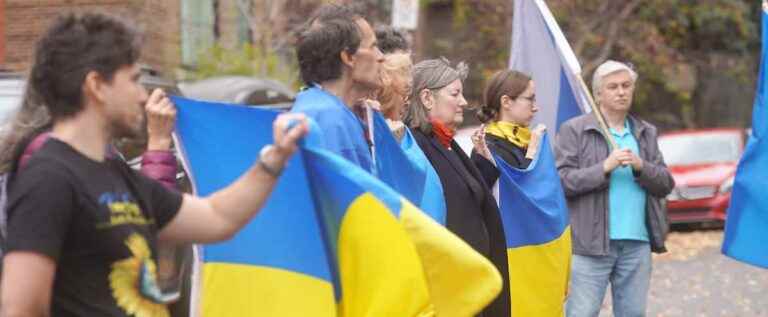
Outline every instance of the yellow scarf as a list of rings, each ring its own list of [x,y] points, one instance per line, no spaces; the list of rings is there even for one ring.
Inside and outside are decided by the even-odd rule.
[[[513,144],[521,148],[527,148],[530,142],[531,132],[529,128],[515,123],[508,122],[496,121],[486,126],[485,131],[490,134],[507,140]]]

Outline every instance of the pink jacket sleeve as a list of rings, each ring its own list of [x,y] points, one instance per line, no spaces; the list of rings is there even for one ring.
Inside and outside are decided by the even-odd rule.
[[[176,159],[172,151],[168,150],[154,150],[152,151],[146,151],[142,156],[141,172],[146,176],[159,182],[164,185],[168,189],[177,190],[176,176],[177,172],[177,164]]]
[[[177,190],[176,176],[177,170],[177,166],[176,159],[172,151],[168,150],[157,150],[153,151],[146,151],[142,156],[141,172],[146,176],[159,182],[168,189]],[[19,171],[25,168],[33,154],[39,150],[43,146],[50,136],[50,132],[44,132],[37,136],[28,144],[19,160]]]

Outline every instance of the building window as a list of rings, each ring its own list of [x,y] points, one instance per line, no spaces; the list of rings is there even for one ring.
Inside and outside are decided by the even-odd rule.
[[[204,52],[213,47],[217,36],[216,14],[217,0],[180,0],[181,4],[181,45],[182,65],[194,68],[198,63],[198,57]]]

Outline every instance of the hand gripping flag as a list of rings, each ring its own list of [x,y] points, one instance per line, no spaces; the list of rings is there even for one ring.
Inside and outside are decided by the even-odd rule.
[[[722,252],[731,257],[744,262],[764,268],[768,268],[768,207],[768,202],[765,198],[765,191],[768,185],[768,144],[766,138],[768,131],[768,98],[768,88],[766,79],[768,75],[766,67],[768,50],[768,4],[763,0],[762,23],[762,53],[756,94],[754,104],[752,123],[752,133],[749,138],[743,155],[739,163],[736,174],[729,208],[728,208]]]
[[[497,295],[501,287],[500,275],[491,263],[378,179],[342,158],[312,145],[310,140],[292,158],[265,206],[255,218],[230,241],[203,246],[201,310],[203,316],[432,316],[469,316],[478,312]],[[178,110],[177,139],[197,195],[208,195],[233,181],[252,165],[261,147],[271,142],[272,123],[277,112],[232,105],[201,102],[173,97]]]
[[[506,237],[508,255],[512,316],[564,316],[563,308],[568,285],[571,255],[571,237],[568,211],[559,176],[557,172],[547,136],[545,135],[539,145],[538,155],[524,171],[510,166],[499,156],[494,157],[500,172],[496,194]]]

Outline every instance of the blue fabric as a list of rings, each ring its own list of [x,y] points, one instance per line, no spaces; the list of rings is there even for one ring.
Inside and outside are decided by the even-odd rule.
[[[373,132],[375,164],[376,175],[378,178],[404,196],[415,205],[419,204],[423,196],[424,188],[425,170],[419,168],[409,160],[392,134],[386,121],[379,111],[372,112],[373,118]]]
[[[611,291],[612,295],[613,316],[646,316],[647,296],[649,288],[651,275],[651,252],[649,243],[645,242],[628,240],[611,240],[609,254],[605,256],[587,256],[574,254],[572,260],[570,291],[566,305],[566,313],[567,317],[598,316],[602,305],[608,283],[612,285]]]
[[[405,127],[405,134],[400,142],[400,146],[411,163],[415,165],[417,169],[424,171],[424,186],[421,199],[418,203],[420,209],[441,224],[445,225],[446,217],[446,204],[442,184],[437,173],[422,150],[417,143],[409,129]]]
[[[739,163],[736,174],[729,208],[728,208],[722,252],[727,255],[741,261],[768,269],[768,230],[768,202],[765,198],[765,190],[768,186],[768,154],[768,144],[765,139],[768,128],[768,121],[766,109],[766,96],[768,89],[766,82],[766,68],[768,49],[768,15],[764,9],[762,16],[762,50],[760,70],[753,111],[752,134],[749,138],[743,155]]]
[[[205,246],[203,261],[208,262],[221,262],[274,267],[311,276],[332,282],[334,274],[327,264],[330,259],[326,250],[326,246],[320,236],[320,227],[314,211],[307,173],[303,167],[302,158],[300,151],[291,159],[267,202],[259,214],[230,240]],[[196,101],[177,97],[171,97],[178,110],[176,130],[177,144],[184,157],[185,168],[189,173],[195,193],[201,196],[207,196],[233,182],[252,166],[262,146],[272,143],[272,122],[278,113],[274,111],[256,109],[248,107]]]
[[[513,248],[538,245],[548,243],[559,238],[567,228],[569,224],[569,215],[564,193],[549,142],[549,137],[545,134],[539,146],[539,153],[533,162],[524,170],[514,168],[510,166],[500,157],[494,154],[500,174],[498,200],[500,212],[504,228],[507,248]]]
[[[647,229],[645,223],[645,216],[646,194],[644,190],[635,180],[631,166],[617,167],[610,175],[609,192],[609,235],[611,239],[623,239],[649,241]],[[629,149],[638,156],[639,154],[639,147],[637,141],[631,132],[628,120],[625,120],[625,125],[621,134],[612,128],[609,129],[619,149]]]
[[[373,161],[369,146],[365,138],[364,123],[337,97],[318,87],[312,87],[298,94],[291,111],[304,113],[316,122],[322,134],[324,148],[345,158],[368,172],[373,172]]]

